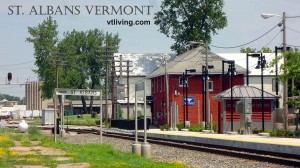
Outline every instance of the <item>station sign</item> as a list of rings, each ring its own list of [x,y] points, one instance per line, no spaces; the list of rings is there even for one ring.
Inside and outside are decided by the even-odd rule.
[[[195,102],[194,96],[187,96],[189,97],[184,96],[184,105],[191,106],[192,106],[196,103]]]
[[[100,96],[100,90],[88,89],[66,89],[59,88],[55,89],[55,94],[58,95],[71,95],[86,96]]]

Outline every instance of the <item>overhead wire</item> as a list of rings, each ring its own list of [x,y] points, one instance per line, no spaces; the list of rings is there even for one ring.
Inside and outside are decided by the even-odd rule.
[[[286,26],[286,28],[294,32],[299,33],[300,33],[300,31],[298,31],[289,27]]]
[[[14,66],[26,64],[34,62],[35,61],[30,61],[21,63],[14,64],[4,65],[0,65],[0,67]]]
[[[256,41],[263,37],[269,33],[273,30],[279,25],[277,23],[276,25],[265,33],[251,41],[248,42],[240,45],[234,46],[225,47],[221,46],[210,45],[211,47],[220,48],[228,49],[241,47],[247,45]]]

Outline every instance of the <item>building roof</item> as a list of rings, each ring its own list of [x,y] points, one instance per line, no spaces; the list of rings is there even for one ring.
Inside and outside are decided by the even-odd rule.
[[[219,53],[217,54],[226,59],[235,60],[235,63],[242,67],[246,69],[246,64],[247,58],[246,53]],[[249,55],[248,59],[249,67],[249,76],[253,75],[254,76],[261,75],[261,70],[259,69],[255,69],[256,66],[258,61],[258,58],[250,57]],[[263,72],[264,75],[270,75],[275,76],[276,70],[275,72],[275,67],[267,67],[269,68],[265,68]],[[263,53],[267,62],[268,63],[274,59],[275,57],[275,53]],[[281,59],[278,64],[278,67],[281,67],[280,66],[283,62]]]
[[[260,99],[262,98],[262,90],[253,86],[247,86],[240,85],[232,87],[233,97],[235,99],[245,98]],[[214,96],[213,99],[217,100],[228,99],[226,100],[231,99],[231,90],[230,88]],[[277,99],[280,97],[268,92],[264,91],[264,99]]]
[[[202,65],[205,65],[206,59],[206,52],[205,48],[201,47],[197,47],[190,50],[178,56],[172,61],[167,64],[167,74],[177,74],[179,75],[183,73],[187,69],[196,69],[196,73],[194,74],[202,74]],[[208,50],[207,56],[208,54],[208,59],[209,65],[213,65],[214,67],[213,69],[209,69],[209,74],[222,74],[222,60],[226,60],[218,55],[209,51]],[[163,75],[165,74],[165,68],[166,67],[162,66],[161,67],[157,69],[148,75],[147,77],[150,78]],[[246,73],[246,69],[238,65],[236,65],[236,70],[237,74],[244,74]],[[225,64],[224,65],[225,74],[227,72],[228,66],[229,65]]]

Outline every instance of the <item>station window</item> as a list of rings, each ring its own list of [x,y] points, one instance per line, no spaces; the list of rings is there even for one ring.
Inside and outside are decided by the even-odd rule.
[[[272,92],[276,92],[276,78],[272,78]]]
[[[209,81],[208,84],[208,89],[209,91],[213,91],[213,81]]]

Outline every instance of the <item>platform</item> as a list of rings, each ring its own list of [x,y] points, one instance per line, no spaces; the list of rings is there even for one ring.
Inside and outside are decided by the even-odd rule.
[[[236,134],[238,135],[220,134],[213,134],[197,132],[175,131],[162,131],[158,129],[151,129],[147,131],[147,137],[157,138],[162,139],[167,139],[186,142],[198,143],[212,145],[219,145],[229,147],[248,149],[264,151],[270,152],[287,154],[298,155],[300,156],[300,138],[288,138],[270,137],[254,135],[242,135]],[[139,130],[139,136],[143,136],[144,132]]]

